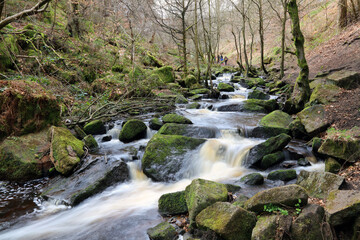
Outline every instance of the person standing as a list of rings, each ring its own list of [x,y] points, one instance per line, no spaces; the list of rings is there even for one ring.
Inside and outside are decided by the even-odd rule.
[[[226,66],[228,61],[228,60],[229,59],[225,56],[224,60],[225,64]]]
[[[222,66],[223,62],[223,57],[221,53],[220,58],[220,63]]]

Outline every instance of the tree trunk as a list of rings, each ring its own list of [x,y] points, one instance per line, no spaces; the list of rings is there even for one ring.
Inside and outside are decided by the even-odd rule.
[[[301,31],[297,5],[296,0],[290,0],[288,4],[288,10],[292,23],[292,33],[294,41],[294,44],[296,48],[296,54],[298,61],[298,65],[300,68],[300,72],[298,77],[297,77],[293,92],[290,99],[289,98],[285,105],[285,110],[290,113],[296,113],[302,110],[309,99],[310,95],[310,90],[308,78],[309,74],[309,70],[305,56],[304,47],[304,37]]]
[[[286,0],[283,0],[283,14],[282,25],[281,42],[281,55],[280,72],[280,78],[281,80],[284,76],[284,70],[285,52],[285,36],[286,30],[287,12],[287,5]]]
[[[69,31],[71,36],[77,38],[81,36],[80,26],[79,15],[79,11],[78,7],[79,3],[78,2],[74,0],[70,0],[69,6],[70,10],[68,15],[68,19],[67,28]]]
[[[195,25],[195,42],[194,40],[195,46],[195,54],[197,70],[196,77],[198,83],[200,83],[200,71],[199,54],[199,50],[198,46],[199,41],[198,30],[198,18],[197,11],[198,7],[197,4],[197,0],[194,0],[195,6],[195,13],[194,17]]]
[[[182,11],[181,15],[182,25],[182,46],[184,66],[184,75],[186,76],[188,72],[187,65],[187,47],[186,40],[187,42],[186,35],[186,26],[185,17],[186,11]],[[182,5],[184,10],[185,3],[185,0],[182,0]]]
[[[213,90],[212,73],[211,75],[212,67],[213,58],[212,53],[211,35],[212,24],[211,17],[211,0],[208,0],[208,5],[209,11],[208,15],[209,19],[209,23],[208,38],[208,45],[209,49],[208,50],[208,73],[210,81],[210,86],[211,90]]]
[[[261,60],[261,68],[265,74],[269,74],[268,73],[265,67],[264,60],[264,36],[263,19],[262,0],[259,0],[259,10],[258,8],[259,14],[259,32],[260,42]]]
[[[338,12],[339,10],[338,18],[338,25],[340,28],[344,28],[347,24],[347,0],[338,0]]]
[[[246,66],[246,69],[245,76],[248,77],[249,70],[250,68],[248,59],[246,51],[246,22],[245,9],[245,5],[243,0],[242,2],[242,22],[243,26],[242,26],[243,44],[244,58]]]
[[[2,14],[4,8],[5,2],[5,0],[0,0],[0,21],[2,17]]]

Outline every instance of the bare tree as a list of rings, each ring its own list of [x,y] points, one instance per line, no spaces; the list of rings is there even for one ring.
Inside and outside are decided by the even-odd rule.
[[[338,0],[338,12],[339,10],[338,18],[338,25],[340,28],[344,28],[347,24],[347,0]]]

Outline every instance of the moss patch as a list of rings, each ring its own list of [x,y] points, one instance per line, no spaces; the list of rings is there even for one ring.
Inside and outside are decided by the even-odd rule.
[[[188,211],[185,198],[185,191],[179,191],[181,192],[168,193],[161,196],[158,201],[158,208],[161,215],[176,215],[180,214],[185,213]]]
[[[147,126],[141,120],[133,119],[131,120],[129,120],[126,122],[121,130],[119,137],[119,140],[126,143],[129,142],[143,138],[146,136]]]
[[[180,115],[176,114],[168,114],[162,117],[162,121],[165,123],[171,123],[188,124],[192,124],[192,122],[188,119]]]

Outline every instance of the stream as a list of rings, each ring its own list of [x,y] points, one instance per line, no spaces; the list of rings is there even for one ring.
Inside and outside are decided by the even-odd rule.
[[[163,194],[183,190],[195,178],[202,178],[219,182],[235,184],[241,186],[241,193],[250,196],[259,191],[276,186],[285,185],[282,181],[272,181],[266,180],[262,186],[246,186],[239,182],[240,176],[258,171],[242,167],[242,161],[251,147],[264,141],[266,139],[247,138],[241,134],[254,127],[265,114],[255,113],[229,112],[216,112],[217,107],[228,104],[238,103],[245,100],[249,91],[234,83],[236,91],[231,93],[221,93],[229,95],[229,99],[218,100],[210,99],[201,99],[201,109],[186,109],[184,105],[178,104],[176,112],[190,119],[195,126],[203,126],[216,128],[217,137],[207,140],[200,148],[188,153],[188,164],[181,170],[183,178],[173,183],[153,182],[144,175],[141,170],[141,158],[146,144],[156,131],[148,130],[147,138],[126,144],[119,141],[118,137],[121,127],[121,121],[115,122],[114,128],[110,129],[107,134],[112,135],[113,140],[106,142],[101,142],[102,135],[95,136],[100,146],[98,154],[124,159],[127,163],[131,173],[131,180],[108,188],[103,192],[90,198],[73,208],[52,202],[41,200],[39,196],[43,183],[39,181],[34,181],[24,186],[13,186],[0,181],[0,209],[13,206],[15,217],[7,216],[2,216],[3,220],[0,220],[0,240],[9,240],[24,239],[28,240],[53,239],[85,239],[89,240],[108,239],[149,239],[146,233],[147,229],[160,223],[162,219],[157,210],[158,199]],[[308,171],[324,171],[324,163],[317,163],[306,167],[294,166],[298,173],[304,169]],[[214,83],[222,82],[229,83],[232,74],[226,74],[216,79]],[[265,176],[268,172],[282,167],[278,166],[259,172]],[[131,156],[133,151],[137,151],[138,158],[134,160]],[[143,120],[148,124],[151,116],[145,116]],[[306,148],[299,144],[295,146],[306,150]],[[292,160],[289,156],[288,160]]]

